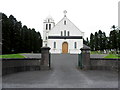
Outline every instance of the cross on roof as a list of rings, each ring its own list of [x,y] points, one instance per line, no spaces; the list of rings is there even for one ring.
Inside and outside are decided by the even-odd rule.
[[[64,13],[64,17],[66,17],[66,15],[67,11],[65,10],[62,12]]]

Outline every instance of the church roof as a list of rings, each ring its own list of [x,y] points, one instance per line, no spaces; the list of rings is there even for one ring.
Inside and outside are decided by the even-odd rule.
[[[60,30],[73,30],[70,32],[76,32],[76,34],[77,34],[81,33],[79,34],[83,36],[84,34],[84,32],[83,32],[74,24],[68,19],[66,15],[67,11],[64,11],[64,16],[55,26],[50,32],[50,33],[54,33],[56,29],[58,32],[58,28]],[[65,20],[67,23],[65,26],[63,23]]]

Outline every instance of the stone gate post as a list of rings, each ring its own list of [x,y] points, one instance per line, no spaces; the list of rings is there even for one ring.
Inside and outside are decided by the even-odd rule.
[[[84,47],[80,49],[81,51],[82,57],[82,61],[83,69],[85,70],[89,70],[90,68],[90,47],[89,47],[85,45],[84,46]]]
[[[51,69],[50,68],[50,53],[49,52],[50,48],[48,47],[42,47],[41,50],[41,70]]]

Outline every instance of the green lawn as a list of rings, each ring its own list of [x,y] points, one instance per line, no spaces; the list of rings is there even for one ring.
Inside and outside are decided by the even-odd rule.
[[[103,54],[99,51],[91,51],[90,54]]]
[[[4,55],[0,55],[0,58],[25,58],[25,57],[19,54],[8,54]]]
[[[120,58],[120,56],[118,57],[118,55],[114,54],[110,54],[108,55],[103,58]]]

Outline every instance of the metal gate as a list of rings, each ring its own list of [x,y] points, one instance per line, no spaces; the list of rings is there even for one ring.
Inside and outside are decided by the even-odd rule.
[[[82,57],[82,53],[80,54],[78,54],[78,68],[79,66],[82,70],[83,66],[83,62]]]
[[[49,53],[49,70],[51,67],[51,53]]]

